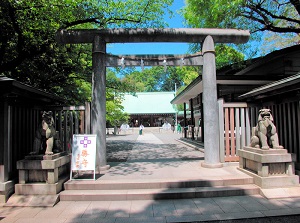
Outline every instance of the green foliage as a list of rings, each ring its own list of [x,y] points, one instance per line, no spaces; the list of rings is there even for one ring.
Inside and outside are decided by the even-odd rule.
[[[263,50],[263,52],[268,52],[276,49],[298,44],[299,40],[300,26],[300,7],[299,0],[234,0],[230,1],[224,0],[186,0],[186,6],[181,11],[186,21],[187,26],[191,27],[212,28],[233,28],[250,30],[253,50],[251,51],[247,50],[249,57],[253,56],[259,50]],[[269,40],[276,41],[270,47]],[[260,49],[254,48],[255,44]],[[268,48],[262,49],[265,45]]]
[[[187,66],[181,67],[176,67],[168,66],[166,71],[164,71],[164,67],[158,66],[154,67],[148,68],[143,71],[131,71],[127,73],[123,71],[122,75],[125,76],[120,80],[124,83],[126,83],[126,86],[133,86],[134,89],[127,88],[127,92],[147,92],[170,91],[175,91],[175,86],[178,92],[180,92],[196,78],[201,74],[202,69],[199,67],[192,67],[194,66],[188,67]],[[174,108],[178,110],[183,110],[183,106],[179,105]],[[120,71],[117,72],[120,74]]]
[[[80,105],[91,100],[91,88],[92,62],[91,45],[58,45],[55,40],[55,33],[62,28],[128,28],[161,27],[167,26],[163,19],[165,11],[172,4],[174,0],[114,0],[106,1],[92,0],[86,1],[80,0],[0,0],[0,75],[4,75],[38,88],[65,98],[68,103],[74,105]],[[115,125],[128,119],[128,115],[124,114],[121,104],[122,96],[121,92],[134,92],[139,85],[134,85],[130,78],[117,79],[115,73],[119,69],[107,71],[107,119],[110,124]],[[171,17],[173,12],[168,11]]]
[[[164,68],[160,66],[148,68],[143,71],[136,71],[126,74],[123,79],[125,82],[133,86],[134,86],[134,91],[139,92],[144,92],[167,91],[174,91],[176,85],[176,88],[180,88],[180,87],[188,85],[192,81],[199,75],[199,68],[193,67],[176,67],[168,66],[166,71],[164,71]]]
[[[239,11],[239,7],[236,7],[244,1],[240,0],[237,0],[229,2],[225,0],[210,0],[206,1],[202,0],[187,0],[186,5],[181,11],[186,21],[187,26],[197,28],[233,28],[236,26],[235,21],[231,16],[234,15],[238,15]],[[237,50],[235,46],[221,44],[217,44],[215,49],[216,51],[216,64],[217,68],[238,62],[244,60],[244,55]],[[199,44],[192,44],[190,47],[191,52],[198,52],[200,47]]]
[[[122,94],[119,94],[109,91],[106,93],[106,97],[110,100],[107,100],[106,105],[106,120],[109,126],[119,126],[124,123],[127,123],[129,119],[129,115],[128,114],[123,112],[123,107],[121,104],[121,103],[123,99]]]
[[[65,98],[71,103],[82,104],[85,100],[89,100],[87,83],[91,82],[91,45],[58,45],[55,40],[55,33],[60,28],[96,28],[119,27],[161,27],[165,25],[163,18],[164,10],[172,4],[173,0],[153,0],[149,1],[139,0],[125,0],[104,1],[92,0],[88,1],[78,0],[2,0],[0,3],[0,24],[1,28],[0,39],[0,74],[2,74],[46,91],[57,94]]]
[[[121,82],[119,78],[117,78],[116,73],[112,70],[108,70],[107,73],[107,83],[108,83],[106,91],[106,119],[109,126],[116,126],[120,125],[125,122],[126,124],[129,118],[129,115],[123,112],[122,100],[123,100],[124,92],[119,90],[122,88],[123,83]],[[126,84],[124,87],[126,88]],[[122,89],[125,90],[126,92],[126,89]]]
[[[217,69],[218,69],[229,64],[237,64],[242,61],[244,61],[244,54],[227,45],[223,44],[220,44],[215,47],[216,52],[216,65]]]
[[[186,0],[186,7],[181,11],[184,17],[188,26],[194,27],[209,28],[231,28],[235,27],[235,20],[231,18],[234,18],[238,15],[239,11],[239,7],[245,0],[235,0],[231,1],[223,0]]]

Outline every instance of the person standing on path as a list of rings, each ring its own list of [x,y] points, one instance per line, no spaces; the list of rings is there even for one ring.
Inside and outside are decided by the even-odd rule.
[[[181,132],[181,126],[179,122],[178,121],[177,129],[177,133],[180,134]]]
[[[140,124],[139,131],[139,135],[142,135],[142,132],[144,128],[143,124]]]

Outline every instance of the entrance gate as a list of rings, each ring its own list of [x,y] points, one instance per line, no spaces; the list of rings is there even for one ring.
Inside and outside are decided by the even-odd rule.
[[[215,48],[214,43],[244,43],[248,41],[250,35],[248,30],[224,29],[199,29],[187,28],[169,29],[165,28],[163,29],[121,29],[77,30],[60,30],[57,34],[57,42],[64,44],[72,44],[89,43],[93,44],[92,57],[93,66],[92,83],[91,124],[91,133],[97,135],[97,149],[96,153],[97,159],[96,164],[99,169],[103,168],[107,168],[106,155],[106,100],[105,96],[106,88],[106,67],[121,66],[141,66],[141,62],[146,66],[166,66],[166,61],[168,66],[203,66],[203,99],[204,136],[205,157],[202,166],[210,168],[215,168],[223,166],[220,162],[219,142],[215,140],[219,130],[217,114],[218,114],[217,92],[216,81]],[[173,42],[202,43],[202,47],[201,54],[186,56],[176,56],[172,59],[167,55],[154,56],[148,55],[142,57],[133,55],[129,58],[125,58],[121,56],[114,56],[106,54],[106,44],[109,43],[133,43],[152,42]]]

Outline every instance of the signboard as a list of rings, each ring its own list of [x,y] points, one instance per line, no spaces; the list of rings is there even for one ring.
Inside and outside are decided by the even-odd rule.
[[[74,134],[73,137],[72,150],[71,171],[70,175],[70,179],[72,179],[72,175],[73,171],[85,171],[93,171],[94,175],[94,181],[95,179],[95,172],[96,150],[96,135],[85,135],[87,134],[82,135]]]

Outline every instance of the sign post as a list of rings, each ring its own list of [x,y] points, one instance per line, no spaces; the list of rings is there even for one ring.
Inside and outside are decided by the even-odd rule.
[[[95,179],[95,172],[96,150],[96,135],[91,135],[73,134],[72,155],[71,163],[70,180],[74,179],[72,176],[73,171],[93,171],[94,181]]]

